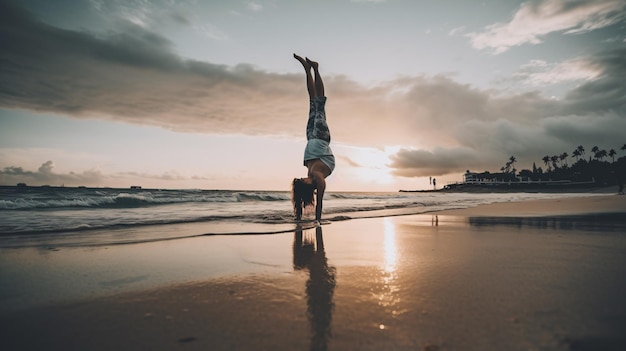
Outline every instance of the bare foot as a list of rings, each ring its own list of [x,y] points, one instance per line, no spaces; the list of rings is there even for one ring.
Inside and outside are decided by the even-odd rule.
[[[314,70],[317,70],[318,68],[318,64],[319,66],[318,62],[313,61],[309,59],[308,58],[307,56],[306,61]]]
[[[293,55],[295,59],[297,59],[303,66],[306,70],[309,70],[311,67],[311,65],[301,57],[297,55],[294,53]]]
[[[317,68],[319,65],[317,62],[309,60],[309,59],[307,56],[306,61],[311,67],[313,67],[314,70],[317,70]]]

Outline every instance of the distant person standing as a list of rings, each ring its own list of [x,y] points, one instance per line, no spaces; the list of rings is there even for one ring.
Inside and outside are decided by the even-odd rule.
[[[436,187],[436,178],[433,178],[432,181],[433,186],[434,190],[438,189]]]

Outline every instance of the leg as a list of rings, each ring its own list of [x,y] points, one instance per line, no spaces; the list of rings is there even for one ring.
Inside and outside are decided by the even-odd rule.
[[[318,67],[319,65],[318,63],[307,58],[306,57],[306,62],[313,68],[315,76],[315,84],[316,96],[325,96],[324,87],[322,79],[319,73]]]
[[[293,55],[303,66],[305,70],[306,75],[307,87],[308,93],[310,98],[317,96],[316,91],[315,85],[311,72],[311,66],[306,60],[299,56],[294,53]]]
[[[307,140],[314,139],[319,139],[324,140],[328,142],[331,140],[329,128],[326,119],[325,108],[326,96],[318,96],[310,100],[309,118],[307,124]]]

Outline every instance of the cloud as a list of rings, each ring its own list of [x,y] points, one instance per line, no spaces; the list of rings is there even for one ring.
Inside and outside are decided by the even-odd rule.
[[[570,144],[576,140],[580,144],[591,146],[599,144],[608,149],[613,148],[618,149],[625,143],[619,144],[619,140],[626,140],[624,131],[626,130],[626,118],[614,112],[592,116],[582,116],[578,115],[560,116],[551,117],[542,122],[542,127],[545,132],[546,137],[566,141]],[[571,150],[563,150],[570,152]]]
[[[542,37],[554,32],[562,32],[566,34],[577,34],[587,32],[615,24],[623,20],[626,16],[626,2],[618,0],[573,1],[563,0],[540,0],[521,3],[519,8],[508,23],[498,23],[488,26],[481,32],[468,34],[474,49],[491,49],[497,54],[507,51],[512,47],[527,44],[537,44],[542,42]]]
[[[13,166],[7,167],[0,171],[0,184],[10,185],[11,184],[24,183],[32,185],[60,185],[64,184],[73,185],[83,185],[102,184],[103,176],[99,170],[88,170],[80,173],[70,172],[66,174],[58,174],[53,171],[55,165],[53,161],[47,161],[41,165],[36,172],[31,171],[27,171],[20,167]]]
[[[0,54],[4,68],[0,74],[0,106],[7,108],[15,108],[62,113],[83,117],[98,115],[107,118],[142,124],[152,124],[176,130],[191,131],[239,132],[242,125],[249,125],[248,135],[265,131],[260,116],[276,109],[272,102],[281,96],[295,96],[295,85],[302,80],[287,76],[269,75],[245,65],[230,67],[183,59],[173,53],[172,43],[158,35],[139,28],[123,33],[115,33],[103,38],[84,33],[59,29],[36,21],[27,14],[6,8],[1,11],[0,37],[4,45]],[[277,108],[286,108],[283,118],[294,112],[293,107],[285,104]],[[271,84],[264,85],[266,81],[279,83],[274,89]]]
[[[254,12],[258,12],[263,10],[263,6],[257,3],[253,2],[248,2],[247,5],[247,9],[250,11]]]
[[[521,94],[505,97],[497,97],[486,91],[479,91],[449,94],[444,100],[454,100],[459,96],[467,96],[460,105],[466,107],[466,114],[446,108],[448,137],[455,142],[455,147],[405,148],[392,157],[391,167],[396,175],[411,177],[434,176],[463,172],[471,166],[476,170],[498,170],[510,156],[517,156],[519,169],[530,168],[533,162],[539,163],[543,155],[570,152],[578,145],[590,146],[598,145],[602,148],[617,149],[624,144],[624,131],[626,127],[626,87],[623,83],[626,79],[626,63],[622,58],[626,56],[626,48],[616,48],[581,59],[572,60],[552,66],[542,62],[531,62],[529,67],[552,68],[589,67],[592,77],[585,77],[583,83],[568,92],[561,101],[550,100],[533,93]],[[546,75],[543,83],[563,81],[563,76],[549,79]],[[426,145],[443,145],[431,141]],[[564,71],[564,77],[573,77]],[[446,87],[455,84],[449,81]],[[464,90],[457,84],[456,89]],[[429,136],[439,136],[431,132]],[[448,87],[449,92],[455,91]]]
[[[477,158],[475,154],[472,150],[464,148],[437,148],[432,151],[403,149],[399,151],[391,157],[391,168],[393,168],[393,174],[408,177],[414,177],[437,176],[442,175],[468,167],[469,164],[476,165]]]
[[[155,8],[153,8],[149,2],[141,1],[131,1],[119,2],[90,1],[91,6],[99,12],[109,13],[121,19],[129,22],[141,27],[149,27],[152,22],[155,15]]]
[[[5,185],[14,185],[20,183],[25,183],[29,185],[60,185],[77,186],[81,185],[92,186],[98,186],[111,185],[111,183],[124,184],[131,182],[142,182],[155,183],[152,181],[163,181],[175,183],[202,180],[212,180],[204,176],[196,175],[188,177],[174,170],[168,171],[161,174],[156,174],[136,172],[121,172],[110,174],[103,174],[99,169],[92,169],[79,172],[57,173],[54,171],[55,163],[50,160],[41,164],[37,171],[29,171],[17,166],[12,166],[4,167],[0,172],[0,184]]]
[[[70,115],[79,118],[99,118],[124,121],[128,123],[154,125],[177,131],[226,134],[269,135],[302,135],[302,123],[293,123],[295,116],[307,116],[308,106],[303,74],[277,74],[265,72],[251,65],[241,64],[233,67],[183,59],[174,53],[173,45],[168,39],[139,27],[120,33],[110,33],[102,36],[57,28],[38,21],[29,14],[3,4],[0,25],[0,39],[5,43],[0,55],[3,65],[0,75],[0,107],[51,112]],[[369,120],[373,134],[376,126],[387,129],[385,120],[372,120],[373,112],[385,113],[375,103],[379,90],[364,88],[342,77],[328,77],[326,82],[340,98],[332,109],[349,116],[337,130],[339,135],[349,136],[347,126],[353,122]],[[361,107],[353,108],[362,102]]]
[[[463,26],[459,26],[461,27],[457,27],[450,30],[448,34],[450,36],[454,36],[461,35],[464,31],[465,33],[466,28]]]
[[[410,177],[438,176],[456,173],[461,173],[470,168],[474,171],[490,170],[497,171],[503,166],[510,156],[516,156],[519,169],[532,168],[532,162],[541,163],[541,157],[547,154],[571,153],[578,144],[590,148],[593,144],[608,149],[612,148],[617,150],[624,142],[623,132],[626,128],[626,120],[623,115],[612,113],[589,116],[573,115],[548,117],[531,126],[506,120],[488,121],[468,121],[462,125],[463,135],[458,135],[459,147],[437,147],[433,149],[418,149],[404,148],[391,157],[391,167],[394,175]]]
[[[117,1],[89,0],[89,5],[93,11],[100,13],[108,18],[116,20],[120,19],[144,28],[155,28],[161,26],[166,23],[168,24],[172,23],[186,26],[192,24],[184,11],[181,10],[181,2],[177,1],[151,1],[137,0]]]
[[[598,77],[602,72],[599,66],[584,58],[577,58],[558,63],[551,63],[541,60],[533,60],[527,64],[521,67],[519,71],[513,74],[514,79],[519,80],[528,85],[535,86],[542,86],[558,84],[563,82],[591,80]]]
[[[626,116],[626,86],[623,81],[626,81],[626,62],[623,57],[626,57],[626,47],[622,47],[599,53],[590,59],[590,64],[597,67],[601,73],[594,79],[586,82],[568,92],[565,97],[564,106],[565,113],[579,115],[615,112],[623,118]]]
[[[54,167],[54,163],[51,161],[47,161],[39,167],[38,172],[42,174],[48,175],[52,174],[52,170]]]

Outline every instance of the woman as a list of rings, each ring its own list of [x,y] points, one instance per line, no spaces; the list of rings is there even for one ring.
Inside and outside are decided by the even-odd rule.
[[[310,108],[306,131],[307,143],[304,153],[304,164],[308,170],[308,178],[297,178],[292,181],[292,199],[296,219],[300,220],[305,207],[315,205],[315,221],[321,221],[322,207],[322,202],[326,186],[325,178],[331,174],[335,167],[335,158],[329,145],[331,138],[325,115],[325,106],[326,98],[324,94],[324,86],[318,68],[318,63],[294,54],[294,58],[302,64],[306,74],[307,88],[310,100]],[[311,72],[313,70],[314,78]]]

